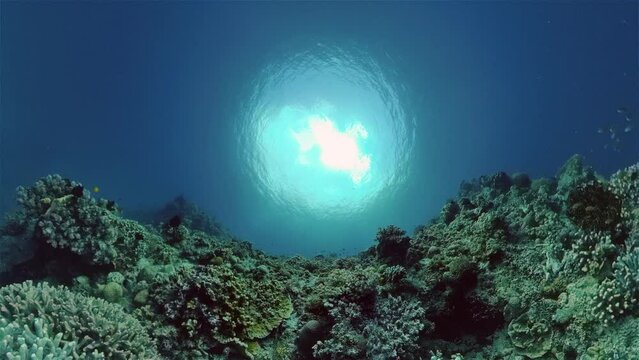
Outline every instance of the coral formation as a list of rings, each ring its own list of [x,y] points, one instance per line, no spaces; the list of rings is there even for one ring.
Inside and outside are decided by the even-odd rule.
[[[41,319],[37,318],[30,324],[21,325],[15,321],[10,323],[5,319],[0,319],[0,353],[5,355],[7,359],[45,359],[49,360],[60,359],[72,359],[75,353],[75,342],[62,342],[62,332],[52,336],[51,326]],[[96,351],[88,356],[84,354],[75,358],[82,358],[103,359],[104,355]]]
[[[227,264],[206,266],[182,267],[167,279],[159,282],[152,293],[153,301],[170,324],[176,326],[179,331],[191,339],[204,338],[214,349],[218,343],[223,344],[235,343],[241,345],[253,340],[264,338],[292,313],[292,304],[283,287],[277,280],[264,277],[257,279],[250,275],[243,276]]]
[[[132,359],[379,360],[508,359],[637,359],[639,344],[639,164],[623,169],[606,179],[584,165],[582,157],[573,156],[553,178],[532,179],[524,173],[509,174],[500,172],[462,183],[457,197],[445,203],[439,216],[418,228],[412,236],[393,224],[379,229],[371,248],[353,257],[318,256],[313,258],[269,256],[238,239],[181,196],[146,219],[149,226],[123,216],[114,202],[95,198],[78,183],[53,174],[18,190],[18,206],[0,229],[0,241],[15,247],[0,250],[0,323],[0,349],[8,358],[79,359]]]
[[[91,358],[95,354],[112,359],[153,359],[156,355],[155,346],[138,321],[118,306],[110,304],[102,300],[76,294],[62,286],[54,287],[44,283],[35,284],[28,281],[20,284],[13,284],[0,288],[0,318],[13,327],[35,326],[36,336],[46,342],[47,334],[56,334],[49,347],[58,348],[61,342],[72,344],[76,348],[75,352]],[[33,339],[37,347],[39,340]],[[46,326],[39,331],[38,326]],[[50,351],[57,351],[60,349],[50,349]],[[64,347],[59,351],[65,351]]]

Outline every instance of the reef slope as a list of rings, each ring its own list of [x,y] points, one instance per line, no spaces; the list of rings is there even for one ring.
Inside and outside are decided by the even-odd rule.
[[[6,219],[0,231],[0,352],[10,358],[89,359],[409,359],[639,359],[639,164],[619,171],[608,179],[598,175],[575,155],[551,178],[531,179],[525,174],[498,173],[462,183],[458,196],[444,204],[440,216],[410,233],[392,225],[380,228],[373,247],[355,257],[274,257],[252,248],[250,243],[237,239],[183,198],[178,198],[145,223],[124,217],[115,202],[94,198],[80,183],[52,174],[17,190],[18,207]]]

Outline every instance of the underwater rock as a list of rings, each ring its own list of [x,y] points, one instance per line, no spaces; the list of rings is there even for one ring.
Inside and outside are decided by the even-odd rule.
[[[10,235],[5,232],[0,230],[0,252],[0,273],[6,273],[11,271],[15,266],[26,262],[34,257],[39,243],[31,236],[32,232],[29,230],[25,230],[22,234],[14,235]]]
[[[446,285],[450,289],[445,293],[445,308],[429,319],[434,323],[434,328],[433,335],[439,338],[450,341],[459,339],[465,336],[475,336],[482,340],[491,335],[504,325],[504,319],[500,309],[494,305],[487,304],[478,297],[476,292],[472,291],[478,286],[478,281],[476,270],[469,269],[463,272],[460,277],[456,281]]]
[[[181,225],[181,219],[179,215],[176,215],[169,219],[168,223],[167,223],[169,227],[175,228]]]
[[[326,325],[317,320],[309,320],[299,331],[297,341],[297,350],[304,358],[312,357],[312,347],[321,339],[325,337],[327,332]]]

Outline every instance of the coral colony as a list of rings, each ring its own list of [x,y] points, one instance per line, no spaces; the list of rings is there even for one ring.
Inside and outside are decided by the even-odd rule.
[[[552,178],[530,179],[527,175],[499,173],[462,184],[457,198],[445,204],[439,216],[411,233],[392,225],[379,229],[374,246],[357,256],[343,258],[319,256],[314,258],[268,256],[235,237],[181,196],[145,220],[124,218],[114,202],[97,198],[80,183],[52,174],[17,190],[18,208],[8,216],[0,232],[5,246],[0,251],[0,354],[9,359],[307,359],[333,360],[366,359],[384,360],[459,359],[639,359],[639,164],[619,171],[609,179],[599,176],[575,155]]]

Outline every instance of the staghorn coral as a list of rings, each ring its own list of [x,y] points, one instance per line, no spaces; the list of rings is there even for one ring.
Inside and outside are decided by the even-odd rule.
[[[418,340],[420,332],[426,328],[432,329],[432,324],[424,319],[425,311],[415,298],[407,301],[399,297],[388,296],[377,301],[375,308],[372,312],[368,311],[359,304],[342,300],[328,301],[325,305],[328,309],[329,316],[332,324],[328,337],[317,342],[313,347],[313,354],[315,358],[337,360],[366,358],[376,360],[401,358],[406,359],[418,359]]]
[[[52,336],[52,327],[42,319],[36,318],[31,323],[13,322],[9,323],[6,319],[0,319],[0,353],[4,354],[8,360],[17,359],[61,360],[84,359],[98,360],[104,359],[104,354],[100,353],[96,350],[92,353],[88,354],[77,354],[75,341],[62,341],[63,333],[58,333]]]
[[[62,333],[60,341],[67,343],[75,343],[76,353],[89,357],[96,353],[110,359],[153,359],[157,357],[155,345],[137,320],[124,312],[121,307],[107,303],[103,300],[76,294],[61,286],[54,287],[44,283],[34,284],[30,280],[23,283],[10,285],[0,288],[0,318],[20,326],[29,326],[37,319],[42,319],[43,323],[51,325],[45,332],[53,334]]]

